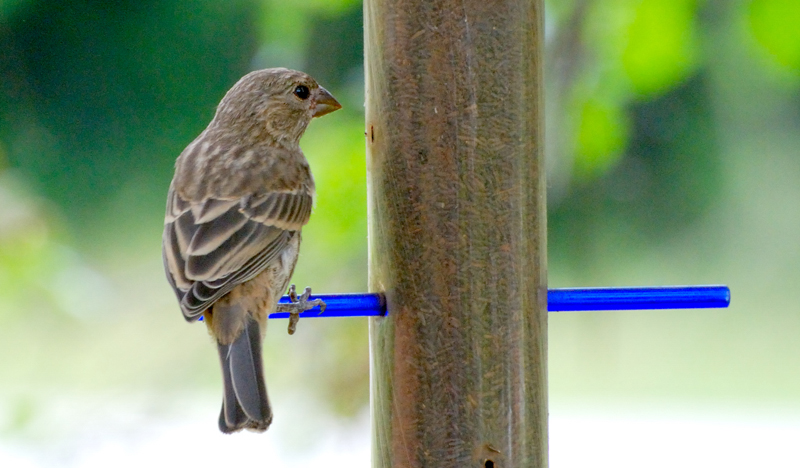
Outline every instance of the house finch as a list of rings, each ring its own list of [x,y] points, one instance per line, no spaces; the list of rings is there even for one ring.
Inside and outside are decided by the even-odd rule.
[[[299,147],[299,140],[312,119],[334,111],[341,107],[332,95],[307,74],[282,68],[255,71],[244,76],[223,98],[211,123],[178,157],[168,194],[162,250],[167,277],[178,298],[185,319],[190,322],[202,317],[217,343],[222,368],[224,391],[219,427],[222,432],[231,433],[244,428],[260,432],[267,429],[273,419],[263,376],[261,349],[268,315],[276,310],[277,301],[286,290],[298,257],[302,227],[308,222],[315,193],[314,181],[307,161]],[[291,312],[295,324],[297,315],[320,301],[307,301],[310,288],[298,300],[292,287],[293,304],[282,305],[281,310]]]

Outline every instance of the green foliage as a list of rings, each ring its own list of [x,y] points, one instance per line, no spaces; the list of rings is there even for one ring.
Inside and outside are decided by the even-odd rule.
[[[97,212],[133,178],[139,180],[143,201],[152,211],[164,203],[161,194],[176,154],[205,126],[222,94],[243,74],[255,48],[249,7],[240,3],[201,2],[189,6],[181,2],[156,2],[146,5],[125,3],[101,6],[85,3],[42,2],[4,30],[5,47],[12,52],[3,80],[19,84],[14,93],[5,95],[0,136],[8,142],[10,163],[30,174],[41,190],[75,219],[70,226],[77,230],[95,220]],[[29,152],[27,138],[50,141],[49,145]]]
[[[572,98],[565,103],[571,108],[564,116],[568,121],[559,127],[574,129],[570,139],[576,142],[574,154],[563,155],[574,159],[574,175],[585,182],[595,180],[608,172],[622,159],[629,142],[627,108],[637,101],[652,99],[677,87],[696,72],[699,65],[698,6],[695,0],[666,1],[662,0],[614,0],[605,2],[573,2],[572,12],[560,5],[561,20],[554,28],[569,27],[565,31],[557,33],[555,42],[579,41],[579,51],[573,51],[574,56],[563,57],[577,73],[564,78],[574,82],[573,86],[566,85]]]
[[[643,0],[634,4],[632,19],[626,31],[621,61],[634,92],[642,97],[661,93],[674,87],[692,73],[697,63],[698,46],[697,19],[697,8],[695,0]]]
[[[800,2],[793,0],[754,0],[750,3],[749,20],[755,37],[773,59],[782,66],[788,68],[800,76]]]
[[[609,105],[590,98],[583,102],[583,106],[580,110],[577,138],[575,173],[576,177],[592,179],[607,172],[617,161],[621,157],[626,145],[628,129],[624,111],[613,103]]]

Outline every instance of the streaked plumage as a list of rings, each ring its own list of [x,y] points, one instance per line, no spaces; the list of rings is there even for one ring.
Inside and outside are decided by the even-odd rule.
[[[182,312],[187,321],[193,321],[203,315],[210,332],[217,342],[223,371],[224,395],[219,427],[226,434],[245,428],[263,432],[269,425],[272,417],[263,377],[261,346],[268,314],[275,310],[277,301],[286,289],[297,259],[301,229],[309,220],[315,192],[310,168],[299,146],[299,140],[312,118],[332,112],[340,107],[334,98],[305,73],[285,69],[266,69],[247,74],[223,98],[211,123],[178,157],[174,177],[168,193],[163,240],[163,257],[168,279],[178,298]]]

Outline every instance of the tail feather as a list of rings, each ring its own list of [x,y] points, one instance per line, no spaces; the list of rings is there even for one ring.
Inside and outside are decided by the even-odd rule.
[[[272,413],[267,394],[263,371],[260,328],[257,322],[248,316],[243,333],[230,345],[219,344],[218,348],[222,369],[224,390],[222,407],[219,420],[219,428],[224,433],[230,433],[245,429],[264,432],[272,422]]]
[[[219,429],[224,433],[230,433],[235,432],[239,429],[244,427],[247,421],[247,417],[242,408],[238,403],[234,388],[229,361],[230,345],[224,345],[218,344],[218,349],[220,357],[223,376],[223,402],[219,420]]]

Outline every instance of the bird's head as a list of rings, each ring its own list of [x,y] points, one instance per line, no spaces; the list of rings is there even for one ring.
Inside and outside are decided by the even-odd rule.
[[[241,132],[240,138],[253,138],[260,141],[266,137],[281,145],[296,145],[312,118],[324,115],[341,108],[339,102],[324,88],[308,75],[298,71],[281,68],[273,68],[251,72],[239,80],[228,92],[219,105],[213,123],[232,132]]]

